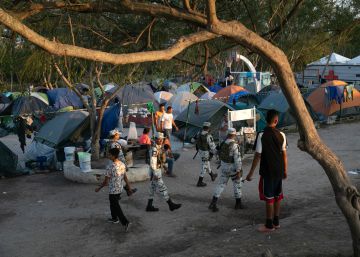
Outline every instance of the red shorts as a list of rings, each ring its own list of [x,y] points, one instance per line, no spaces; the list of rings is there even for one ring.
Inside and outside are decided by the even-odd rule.
[[[260,200],[264,200],[268,203],[272,203],[283,200],[282,183],[282,179],[280,178],[265,178],[261,176],[260,175],[259,188],[259,194]]]

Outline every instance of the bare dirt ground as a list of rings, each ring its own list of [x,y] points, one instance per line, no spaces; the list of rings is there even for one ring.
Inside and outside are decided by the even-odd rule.
[[[120,203],[126,215],[133,224],[129,233],[124,233],[123,228],[120,224],[107,224],[106,219],[110,216],[107,189],[95,194],[93,185],[77,184],[66,180],[61,173],[40,174],[0,180],[0,257],[35,256],[260,256],[268,249],[276,256],[352,256],[351,238],[345,219],[336,205],[330,183],[320,166],[308,155],[300,151],[296,146],[298,134],[288,134],[289,147],[288,151],[289,165],[289,177],[284,183],[285,198],[281,218],[281,229],[267,235],[256,232],[256,226],[264,221],[264,203],[259,201],[257,190],[258,176],[254,181],[245,183],[243,187],[243,198],[247,208],[243,210],[235,211],[232,187],[230,183],[219,201],[220,212],[212,213],[207,209],[215,186],[207,175],[205,181],[209,185],[205,188],[195,187],[200,167],[200,159],[191,160],[195,150],[189,149],[184,150],[175,167],[176,178],[164,178],[174,202],[182,202],[183,206],[179,211],[170,212],[165,202],[159,197],[155,199],[155,205],[161,209],[158,213],[146,213],[145,208],[147,200],[148,182],[137,183],[138,192],[130,198],[124,196]],[[336,125],[320,129],[319,133],[323,139],[341,158],[347,170],[360,168],[360,122]],[[248,172],[252,156],[244,160],[244,172]],[[360,183],[359,175],[351,175],[352,180],[358,187]]]

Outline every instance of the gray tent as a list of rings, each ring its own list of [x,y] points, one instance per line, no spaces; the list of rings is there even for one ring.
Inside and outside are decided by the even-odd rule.
[[[4,143],[0,141],[0,154],[1,158],[0,167],[0,175],[8,176],[15,175],[18,173],[17,168],[18,160],[18,156],[9,149]]]
[[[185,141],[189,141],[193,137],[201,130],[202,126],[205,121],[211,122],[212,125],[210,131],[213,135],[216,140],[218,137],[218,130],[220,127],[224,117],[228,110],[234,110],[232,107],[220,101],[216,100],[206,100],[200,101],[198,103],[199,114],[195,114],[196,103],[194,102],[190,105],[189,110],[187,129]],[[187,118],[187,108],[182,113],[178,115],[175,121],[178,127],[179,127],[179,131],[174,134],[183,140],[185,131]]]
[[[129,85],[127,85],[121,88],[116,97],[120,102],[121,104],[126,105],[145,103],[150,102],[154,102],[155,100],[153,91],[149,85],[143,82],[140,82],[135,84]]]
[[[57,116],[53,119],[49,121],[40,129],[39,133],[35,136],[35,140],[41,143],[49,146],[53,148],[59,148],[65,146],[70,141],[74,141],[78,137],[79,137],[81,132],[87,127],[89,123],[89,119],[87,119],[90,113],[83,111],[77,111],[73,112],[68,112],[62,113]]]

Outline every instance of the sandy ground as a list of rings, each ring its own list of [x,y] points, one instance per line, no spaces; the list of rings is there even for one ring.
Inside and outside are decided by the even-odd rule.
[[[256,232],[256,226],[264,221],[264,203],[258,200],[257,186],[258,176],[254,181],[245,183],[243,187],[243,198],[247,208],[243,210],[235,211],[231,184],[229,183],[219,202],[220,212],[212,213],[207,209],[215,186],[207,175],[205,180],[209,186],[200,189],[195,186],[200,167],[200,159],[192,160],[194,149],[185,149],[175,167],[176,178],[164,178],[174,201],[182,203],[183,207],[178,211],[170,212],[165,201],[158,196],[155,200],[155,205],[161,209],[158,213],[146,213],[145,208],[147,200],[148,182],[137,183],[138,192],[130,198],[124,195],[121,205],[126,215],[133,224],[129,233],[124,233],[123,228],[120,224],[109,224],[105,222],[109,215],[108,197],[106,189],[96,194],[93,186],[73,183],[64,179],[62,173],[40,174],[0,180],[0,256],[5,257],[28,256],[259,256],[269,249],[276,256],[352,256],[351,239],[346,222],[335,203],[334,196],[328,180],[320,166],[308,155],[300,151],[296,146],[298,134],[288,134],[289,177],[284,184],[285,197],[281,218],[281,229],[267,235]],[[321,137],[342,159],[347,170],[360,168],[359,156],[360,150],[360,122],[330,126],[319,130]],[[244,161],[244,171],[248,172],[252,156],[248,156]],[[360,184],[359,175],[352,175],[351,179],[358,187]]]

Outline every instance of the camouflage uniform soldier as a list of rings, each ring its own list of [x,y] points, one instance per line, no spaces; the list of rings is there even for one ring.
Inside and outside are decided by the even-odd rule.
[[[242,165],[239,147],[235,140],[236,134],[236,130],[233,128],[228,128],[228,134],[227,138],[220,146],[219,153],[219,157],[221,161],[221,175],[217,186],[214,193],[212,201],[209,207],[214,212],[218,211],[216,204],[218,199],[223,191],[230,177],[233,182],[234,195],[236,200],[235,209],[242,209],[243,207],[241,200],[241,187],[242,183],[241,179],[242,173]]]
[[[203,187],[207,185],[203,181],[203,179],[206,173],[209,173],[210,176],[212,181],[216,180],[217,174],[212,172],[210,164],[210,160],[212,156],[212,155],[216,154],[216,146],[213,138],[209,131],[211,124],[210,122],[204,122],[203,125],[203,129],[200,134],[197,135],[196,147],[198,152],[200,153],[202,165],[201,163],[201,170],[197,184],[198,187]]]
[[[166,156],[163,150],[162,145],[164,137],[163,133],[157,131],[156,138],[156,144],[152,146],[150,158],[150,179],[151,183],[150,184],[150,189],[148,203],[146,209],[146,211],[150,212],[154,212],[160,209],[153,207],[153,200],[156,189],[160,190],[159,191],[167,202],[171,211],[181,208],[181,204],[176,204],[172,202],[169,196],[167,188],[162,178],[162,167],[166,160]]]

